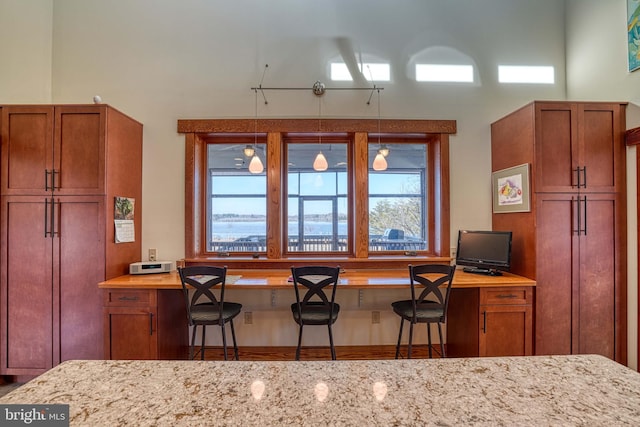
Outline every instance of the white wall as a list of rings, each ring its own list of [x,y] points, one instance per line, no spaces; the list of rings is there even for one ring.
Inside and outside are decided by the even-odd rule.
[[[5,104],[16,103],[51,103],[52,24],[53,0],[0,0],[0,39],[4,41],[0,45],[0,102]]]
[[[392,82],[382,84],[382,118],[456,119],[459,131],[451,139],[451,236],[460,228],[491,228],[490,123],[533,99],[600,98],[626,100],[637,77],[610,70],[621,62],[622,48],[611,49],[602,39],[624,44],[624,35],[615,31],[624,0],[567,1],[568,36],[565,40],[565,3],[557,0],[401,0],[390,2],[367,0],[304,2],[297,0],[111,0],[0,0],[0,34],[12,42],[0,45],[0,103],[90,103],[94,95],[144,123],[142,259],[146,259],[147,248],[158,248],[159,259],[176,260],[184,256],[184,138],[175,132],[178,118],[253,117],[255,101],[250,87],[259,83],[265,63],[270,64],[263,85],[274,87],[310,87],[316,79],[337,87],[328,78],[328,60],[339,57],[338,38],[347,38],[357,51],[372,54],[392,64]],[[387,305],[397,294],[365,293],[360,311],[357,307],[358,295],[345,295],[343,303],[355,309],[345,311],[343,321],[354,326],[336,333],[336,343],[395,343],[397,321]],[[407,64],[430,47],[445,46],[469,57],[477,66],[480,78],[475,85],[419,84],[412,79]],[[269,295],[246,296],[238,295],[254,313],[254,325],[238,327],[241,345],[294,345],[296,335],[286,307],[289,298],[278,293],[276,300],[281,313],[272,311]],[[260,105],[260,117],[317,117],[317,99],[309,92],[268,92],[269,105]],[[497,85],[497,64],[553,65],[556,69],[556,85]],[[366,105],[367,93],[355,91],[333,91],[322,98],[324,117],[377,117],[377,108]],[[370,309],[383,309],[381,326],[370,328]],[[322,330],[306,344],[324,344],[327,338]],[[569,48],[566,63],[570,84],[565,86],[565,42]],[[588,73],[577,72],[588,54]],[[599,64],[595,58],[605,56],[610,64]],[[29,59],[21,68],[4,66],[21,62]],[[602,85],[603,74],[613,80]],[[593,81],[602,84],[594,94]]]
[[[628,101],[627,116],[627,129],[640,126],[640,70],[629,73],[627,58],[626,0],[567,0],[566,22],[567,44],[567,94],[569,99],[584,100]],[[627,148],[628,252],[628,336],[629,366],[637,369],[638,309],[637,220],[636,147]]]

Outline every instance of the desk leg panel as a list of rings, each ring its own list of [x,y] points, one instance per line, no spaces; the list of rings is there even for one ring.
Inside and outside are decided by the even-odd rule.
[[[471,357],[479,355],[479,329],[480,329],[478,312],[479,306],[479,288],[462,288],[458,289],[454,288],[451,292],[448,311],[446,340],[447,344],[447,357]]]

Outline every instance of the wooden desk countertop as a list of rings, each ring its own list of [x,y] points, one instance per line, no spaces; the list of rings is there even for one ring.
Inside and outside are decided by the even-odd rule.
[[[352,269],[340,274],[340,287],[351,289],[396,289],[410,286],[408,270],[358,270]],[[241,276],[235,282],[226,284],[226,289],[260,289],[264,290],[289,289],[293,284],[288,281],[290,270],[238,270],[228,269],[227,276]],[[169,273],[138,275],[124,275],[99,283],[99,288],[112,289],[116,288],[145,289],[181,289],[181,283],[177,270]],[[504,287],[529,287],[537,285],[534,280],[505,272],[502,276],[492,276],[468,273],[458,269],[454,275],[453,288]]]

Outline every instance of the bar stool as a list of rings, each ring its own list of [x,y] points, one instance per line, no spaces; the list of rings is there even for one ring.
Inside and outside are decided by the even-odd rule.
[[[330,346],[332,360],[336,360],[336,356],[332,332],[332,326],[337,319],[340,308],[339,304],[335,303],[335,299],[340,267],[316,266],[291,267],[296,303],[290,304],[294,320],[299,326],[298,342],[295,359],[299,361],[303,328],[306,325],[327,325],[329,334]],[[329,288],[331,293],[330,300],[325,292],[325,288]],[[300,294],[302,290],[307,290],[302,298]]]
[[[396,349],[395,358],[398,359],[399,355],[403,326],[405,320],[409,321],[410,326],[407,357],[411,359],[413,329],[415,323],[427,323],[429,359],[432,357],[431,324],[437,323],[440,342],[441,357],[446,357],[441,326],[446,320],[450,291],[456,266],[437,264],[414,265],[409,265],[409,270],[411,290],[411,299],[393,302],[392,307],[394,312],[401,317],[401,321]]]
[[[226,322],[230,325],[233,343],[235,360],[239,359],[233,320],[241,311],[242,304],[224,301],[227,268],[211,266],[190,266],[177,269],[181,279],[183,292],[186,305],[189,325],[194,326],[189,351],[189,359],[193,361],[196,332],[198,326],[202,326],[201,360],[204,360],[205,340],[206,325],[217,325],[221,327],[223,345],[224,359],[228,361],[225,327]],[[212,291],[219,286],[219,300]],[[190,299],[188,285],[195,291]]]

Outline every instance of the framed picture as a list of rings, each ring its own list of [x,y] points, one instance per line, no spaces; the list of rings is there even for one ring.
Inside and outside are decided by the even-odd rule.
[[[529,164],[524,164],[497,171],[492,173],[493,213],[530,212],[530,195],[529,172]]]
[[[627,13],[628,19],[627,23],[628,37],[628,64],[629,72],[636,70],[640,68],[640,0],[627,0]]]

